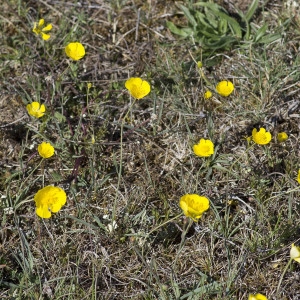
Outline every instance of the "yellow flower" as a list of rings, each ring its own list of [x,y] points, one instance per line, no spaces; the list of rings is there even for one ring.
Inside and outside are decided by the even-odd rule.
[[[198,61],[197,63],[197,67],[200,68],[202,68],[203,65],[201,61]]]
[[[41,36],[43,40],[47,40],[51,37],[49,36],[51,35],[44,33],[51,30],[52,28],[52,24],[49,24],[45,26],[44,25],[45,22],[44,19],[40,19],[37,25],[36,21],[34,24],[34,27],[32,31],[37,35],[41,35]]]
[[[300,247],[295,246],[294,243],[291,245],[290,254],[291,259],[292,259],[300,263]]]
[[[203,139],[200,139],[199,143],[194,145],[193,148],[193,152],[194,150],[195,155],[202,157],[208,157],[214,154],[214,145],[212,141]]]
[[[38,151],[40,156],[43,158],[49,158],[54,155],[54,148],[51,144],[46,142],[42,142],[38,147]]]
[[[277,138],[279,142],[285,142],[288,138],[288,137],[287,133],[283,132],[279,133],[278,132]]]
[[[222,96],[228,96],[233,92],[234,88],[234,86],[232,82],[228,81],[222,81],[217,84],[216,89],[219,95],[220,94]]]
[[[300,170],[299,168],[298,173],[297,180],[300,185]]]
[[[197,195],[198,194],[186,194],[180,198],[180,200],[179,204],[185,216],[192,218],[195,221],[199,220],[204,212],[209,209],[209,201],[206,197]]]
[[[207,99],[211,98],[212,96],[212,92],[209,90],[207,90],[204,94],[204,98]]]
[[[254,296],[254,294],[250,294],[248,300],[268,300],[267,297],[259,293],[255,294]]]
[[[79,60],[84,57],[85,53],[85,49],[83,45],[81,43],[77,42],[72,42],[74,43],[69,43],[65,48],[65,52],[68,57],[74,60]]]
[[[39,118],[43,116],[46,110],[45,105],[38,102],[33,102],[29,104],[26,107],[29,114],[34,117]]]
[[[265,145],[269,143],[270,142],[272,137],[271,133],[266,131],[266,129],[262,128],[260,128],[258,132],[256,128],[255,127],[252,131],[252,138],[255,143],[261,145]]]
[[[44,218],[50,218],[51,216],[51,212],[55,213],[59,211],[64,204],[66,203],[66,199],[67,197],[65,191],[59,187],[49,186],[47,186],[41,189],[35,194],[34,199],[36,206],[36,213],[39,217]]]
[[[126,88],[134,98],[139,99],[143,98],[150,93],[151,87],[150,89],[150,85],[147,81],[140,79],[142,78],[137,78],[131,77],[133,78],[129,78],[125,83],[125,86]]]

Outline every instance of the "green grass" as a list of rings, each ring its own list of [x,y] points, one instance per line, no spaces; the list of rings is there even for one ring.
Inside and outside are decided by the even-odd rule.
[[[201,48],[191,40],[176,39],[166,27],[166,20],[182,25],[185,21],[173,1],[101,1],[87,2],[80,7],[71,2],[5,0],[0,15],[2,38],[0,64],[1,98],[0,192],[0,299],[7,299],[248,299],[249,293],[262,293],[270,299],[298,299],[299,265],[294,261],[288,268],[277,291],[280,278],[288,262],[291,243],[299,244],[299,185],[296,180],[299,162],[299,21],[286,6],[262,5],[252,21],[258,27],[268,23],[268,33],[281,32],[282,39],[269,44],[250,43],[224,52],[203,55]],[[67,192],[67,204],[49,219],[41,219],[35,213],[34,194],[47,184],[59,186]],[[196,193],[210,198],[210,208],[196,224],[183,216],[179,204],[180,197],[187,193]],[[208,101],[202,97],[208,87],[195,63],[203,58],[204,77],[214,86],[221,80],[231,80],[235,86],[234,94],[226,98],[216,95]],[[123,84],[128,78],[139,76],[151,83],[151,93],[130,108],[132,101]],[[193,154],[192,147],[201,138],[210,138],[215,144],[216,152],[212,158],[199,158]],[[260,126],[267,127],[274,137],[269,145],[261,146],[246,141],[253,128]],[[81,61],[69,62],[63,49],[70,41],[81,41],[86,48],[86,55]],[[53,25],[50,41],[44,42],[32,32],[33,23],[42,18]],[[34,119],[27,114],[26,105],[37,100],[47,106],[47,113],[42,119]],[[57,152],[52,158],[41,161],[36,148],[43,141],[50,141]],[[281,144],[276,141],[277,132],[287,131],[289,139]],[[86,83],[93,83],[89,91]]]

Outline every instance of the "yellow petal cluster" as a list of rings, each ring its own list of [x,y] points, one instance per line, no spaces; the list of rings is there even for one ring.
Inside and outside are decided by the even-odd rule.
[[[65,191],[59,187],[49,186],[47,186],[41,189],[35,194],[34,199],[36,206],[36,213],[39,217],[44,218],[50,218],[51,216],[51,212],[54,213],[58,212],[66,202],[67,197]]]
[[[222,96],[228,97],[234,90],[234,86],[232,82],[228,81],[222,81],[218,83],[216,87],[216,91]]]
[[[291,245],[290,254],[291,259],[292,259],[300,263],[300,247],[294,245],[294,243]]]
[[[150,84],[146,81],[139,78],[131,77],[133,78],[129,78],[125,83],[125,86],[128,91],[130,92],[131,96],[137,99],[141,99],[143,98],[150,93],[151,87],[150,89]]]
[[[34,116],[32,117],[38,118],[42,117],[45,113],[46,109],[44,104],[40,104],[39,102],[33,102],[29,104],[26,107],[29,115]]]
[[[299,168],[298,173],[297,180],[300,185],[300,170]]]
[[[185,216],[189,217],[195,221],[195,222],[199,220],[204,212],[209,209],[209,201],[206,197],[197,195],[198,194],[186,194],[180,198],[179,204]]]
[[[255,294],[254,296],[254,294],[250,294],[248,300],[268,300],[267,297],[259,293]]]
[[[50,31],[52,28],[52,24],[47,24],[49,25],[44,26],[45,22],[44,19],[40,19],[38,23],[36,23],[35,21],[34,26],[32,31],[37,35],[39,35],[41,36],[43,40],[48,40],[50,38],[50,34],[46,34],[45,32]]]
[[[38,147],[38,151],[39,155],[43,158],[49,158],[54,155],[54,151],[55,151],[54,147],[49,143],[45,142],[42,142]]]
[[[261,145],[265,145],[269,143],[271,141],[272,137],[271,133],[266,131],[266,129],[264,128],[260,128],[257,132],[257,130],[255,127],[252,131],[252,138],[255,143]]]
[[[200,157],[208,157],[214,154],[214,145],[212,141],[210,140],[200,139],[199,143],[194,145],[193,148],[194,154]]]
[[[79,60],[84,57],[85,53],[85,49],[83,45],[79,42],[71,42],[73,43],[69,43],[65,48],[65,52],[68,57],[76,61]]]
[[[210,99],[212,96],[212,92],[209,90],[207,90],[204,94],[204,98],[206,99]]]
[[[286,132],[280,132],[279,134],[278,132],[277,139],[279,142],[285,142],[288,138],[288,136]]]

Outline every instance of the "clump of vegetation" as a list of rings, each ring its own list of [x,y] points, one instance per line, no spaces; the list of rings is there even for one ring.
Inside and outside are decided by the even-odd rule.
[[[5,0],[2,8],[0,26],[3,37],[1,48],[1,90],[0,200],[0,299],[222,299],[235,300],[298,299],[298,270],[300,261],[298,203],[300,186],[299,133],[299,67],[297,22],[287,7],[269,3],[266,7],[254,0],[245,14],[239,13],[239,19],[229,15],[220,3],[202,2],[180,6],[188,22],[185,28],[174,26],[180,21],[174,1],[122,1],[86,3]],[[268,28],[279,28],[284,33],[279,42],[277,33],[266,32]],[[184,33],[184,42],[170,31]]]
[[[167,21],[167,25],[171,32],[184,38],[191,38],[198,45],[200,45],[206,55],[207,55],[213,51],[219,50],[219,51],[232,49],[236,45],[242,42],[249,44],[257,43],[268,44],[281,38],[281,33],[267,33],[268,26],[267,23],[258,28],[250,21],[257,10],[259,4],[259,0],[254,0],[245,14],[241,11],[237,9],[237,18],[230,16],[228,12],[221,6],[216,3],[210,2],[198,2],[191,4],[187,7],[181,4],[178,5],[181,10],[188,21],[187,26],[180,27],[176,26],[173,22]]]

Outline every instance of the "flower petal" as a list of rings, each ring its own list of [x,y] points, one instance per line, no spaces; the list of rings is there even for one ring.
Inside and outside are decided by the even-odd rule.
[[[73,42],[75,43],[69,43],[65,48],[65,52],[68,57],[74,60],[79,60],[84,57],[85,53],[85,49],[83,45],[82,44],[78,42]]]
[[[38,27],[42,27],[43,26],[45,22],[44,19],[40,19],[38,25]]]
[[[43,205],[36,208],[36,213],[39,217],[44,218],[49,218],[51,217],[51,213],[48,209],[47,205]]]
[[[47,40],[51,37],[50,36],[49,34],[44,34],[46,33],[41,32],[41,36],[43,40]]]
[[[137,77],[137,78],[131,77],[133,78],[130,78],[125,82],[125,86],[133,97],[137,99],[141,99],[143,98],[150,93],[151,89],[150,85],[147,81],[143,80],[142,79]]]
[[[49,24],[42,29],[43,32],[48,31],[50,31],[52,28],[52,24]]]

